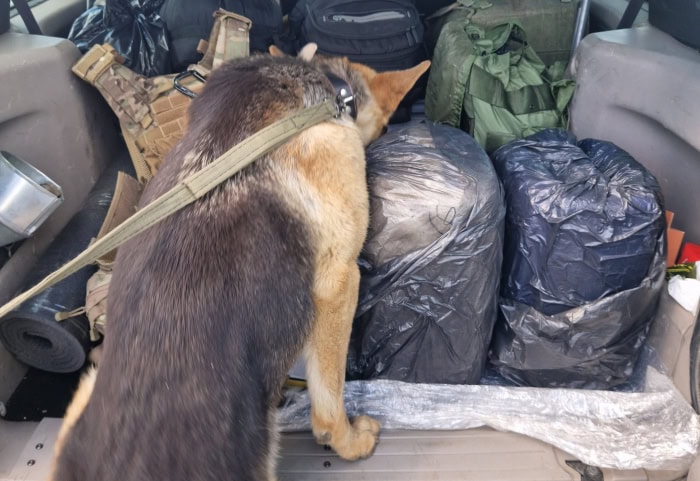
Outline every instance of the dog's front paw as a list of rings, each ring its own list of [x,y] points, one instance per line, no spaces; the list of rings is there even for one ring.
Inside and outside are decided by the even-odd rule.
[[[378,436],[380,429],[380,423],[374,419],[368,416],[362,415],[352,419],[352,425],[353,429],[357,432],[366,431],[372,433],[376,439]]]
[[[373,453],[377,443],[380,429],[380,424],[375,420],[367,416],[359,416],[352,420],[351,427],[347,437],[348,442],[342,447],[338,446],[336,449],[337,454],[346,460],[355,460],[368,457]]]
[[[324,445],[328,445],[342,458],[348,460],[355,460],[368,457],[372,454],[376,446],[380,429],[380,424],[375,420],[367,416],[358,416],[350,422],[346,419],[342,422],[328,427],[327,429],[319,428],[321,422],[311,423],[314,427],[313,432],[317,442]]]

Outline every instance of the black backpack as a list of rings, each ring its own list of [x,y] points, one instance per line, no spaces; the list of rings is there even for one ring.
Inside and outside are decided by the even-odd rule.
[[[423,27],[419,13],[411,0],[378,0],[362,1],[340,0],[300,0],[288,17],[296,50],[309,42],[315,42],[318,46],[318,52],[323,54],[345,56],[351,60],[365,64],[379,71],[410,68],[426,58],[423,42]]]

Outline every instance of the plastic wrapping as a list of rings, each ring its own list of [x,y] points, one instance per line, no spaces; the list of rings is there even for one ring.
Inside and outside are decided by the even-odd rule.
[[[560,130],[548,130],[506,145],[494,154],[494,163],[503,181],[508,207],[500,308],[502,314],[494,333],[490,359],[503,376],[519,384],[544,387],[559,386],[605,389],[627,381],[637,360],[656,310],[663,283],[665,263],[663,200],[656,179],[625,152],[611,143],[587,139],[577,143],[572,135]]]
[[[546,442],[593,466],[622,469],[687,470],[697,454],[700,441],[700,419],[667,377],[653,368],[648,368],[643,392],[622,392],[492,386],[481,385],[473,386],[414,384],[384,380],[347,382],[345,389],[345,404],[350,417],[365,414],[378,418],[384,429],[450,430],[466,429],[484,426],[523,434]],[[279,411],[279,425],[283,431],[310,430],[310,405],[307,391],[293,390],[288,392],[285,404]]]
[[[550,129],[509,144],[494,153],[494,164],[503,182],[508,209],[504,260],[503,297],[524,303],[547,315],[558,313],[637,286],[646,277],[657,247],[657,240],[665,228],[661,192],[657,180],[628,154],[611,143],[589,139],[577,143],[575,137],[565,131]]]
[[[425,121],[411,121],[390,131],[367,148],[367,168],[371,208],[369,233],[360,261],[362,275],[359,300],[349,351],[348,376],[353,379],[383,378],[416,382],[477,383],[481,375],[496,318],[505,208],[500,184],[488,156],[469,135],[458,129]]]
[[[126,66],[147,77],[171,73],[169,40],[165,25],[160,16],[159,10],[164,0],[107,0],[104,7],[99,5],[89,8],[75,20],[68,35],[68,39],[74,42],[83,54],[95,44],[109,43],[124,57]]]
[[[503,319],[498,322],[494,333],[490,359],[502,376],[520,385],[553,387],[560,386],[594,389],[606,389],[626,382],[632,373],[657,308],[665,273],[665,259],[660,238],[659,252],[652,271],[639,287],[551,316],[546,316],[530,306],[506,299],[501,299],[500,306]]]

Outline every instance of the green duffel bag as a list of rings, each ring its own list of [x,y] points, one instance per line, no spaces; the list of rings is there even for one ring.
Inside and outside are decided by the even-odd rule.
[[[527,32],[528,41],[543,61],[548,65],[556,61],[567,61],[569,58],[579,2],[570,0],[458,0],[447,7],[437,10],[424,20],[426,27],[424,35],[426,47],[431,57],[443,26],[447,23],[456,21],[465,24],[469,22],[485,27],[495,26],[512,21],[516,22]]]
[[[449,22],[442,29],[434,54],[427,87],[425,107],[428,118],[437,122],[459,127],[468,132],[489,152],[512,140],[524,137],[545,128],[567,128],[567,108],[575,88],[573,80],[564,79],[565,64],[557,62],[547,69],[532,47],[528,45],[525,33],[519,24],[513,22],[485,28],[472,24]]]

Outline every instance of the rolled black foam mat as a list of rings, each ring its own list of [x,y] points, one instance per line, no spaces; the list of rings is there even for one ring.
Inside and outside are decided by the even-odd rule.
[[[39,298],[37,303],[16,310],[3,320],[0,329],[0,338],[7,349],[20,361],[30,366],[56,373],[67,373],[77,371],[85,362],[86,354],[90,347],[89,330],[89,323],[85,316],[78,316],[59,322],[55,321],[53,317],[56,311],[56,304],[51,302],[51,296]]]

